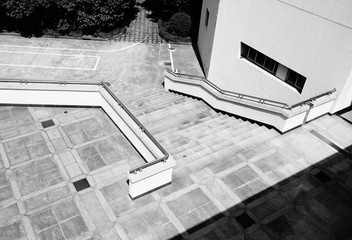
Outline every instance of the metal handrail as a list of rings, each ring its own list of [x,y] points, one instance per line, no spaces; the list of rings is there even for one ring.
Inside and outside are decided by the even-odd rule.
[[[321,94],[315,96],[306,100],[300,102],[292,105],[290,107],[291,109],[299,106],[305,105],[312,102],[313,101],[324,96],[329,95],[335,92],[336,90],[336,88],[333,88],[332,90],[325,92]]]
[[[137,125],[162,152],[164,156],[156,159],[156,160],[147,163],[137,167],[130,170],[128,171],[131,173],[136,173],[137,171],[141,171],[145,168],[161,162],[165,162],[169,157],[169,154],[164,148],[154,137],[142,124],[129,110],[122,101],[117,98],[117,97],[103,81],[102,85],[107,92],[111,95],[118,104],[132,119]]]
[[[240,93],[224,90],[214,84],[207,79],[201,76],[192,75],[175,72],[168,68],[166,68],[167,72],[174,76],[174,77],[190,79],[191,80],[197,80],[203,82],[212,88],[219,93],[224,96],[234,97],[238,99],[242,99],[270,106],[284,109],[289,110],[291,110],[296,107],[308,104],[310,102],[324,96],[329,95],[336,91],[336,89],[335,88],[329,91],[323,93],[316,96],[300,102],[292,105],[289,105],[285,103],[258,97]]]
[[[153,161],[129,170],[129,173],[136,173],[147,167],[154,165],[161,162],[165,162],[169,157],[168,153],[163,147],[154,137],[142,124],[129,110],[126,106],[113,92],[109,87],[107,82],[99,81],[90,82],[82,81],[68,81],[46,80],[20,79],[7,78],[0,78],[0,82],[4,82],[11,83],[11,82],[23,84],[33,83],[56,84],[63,85],[61,84],[67,85],[71,84],[92,85],[102,86],[117,103],[129,116],[135,123],[148,137],[153,143],[157,146],[164,156],[160,157]]]

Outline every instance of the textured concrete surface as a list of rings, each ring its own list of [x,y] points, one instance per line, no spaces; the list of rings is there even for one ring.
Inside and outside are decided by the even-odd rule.
[[[0,106],[0,239],[10,240],[61,239],[93,240],[128,239],[270,239],[274,240],[291,239],[352,239],[350,219],[352,215],[352,179],[351,162],[352,128],[350,124],[338,116],[325,116],[283,135],[262,126],[216,112],[200,101],[163,91],[160,86],[164,61],[169,61],[167,45],[155,45],[139,44],[118,52],[89,52],[102,57],[96,71],[7,66],[1,66],[0,73],[2,77],[18,77],[67,80],[99,80],[110,81],[114,90],[128,105],[131,110],[177,160],[172,184],[133,201],[128,196],[127,170],[144,162],[135,150],[118,129],[99,108],[64,108],[60,107]],[[103,43],[48,39],[27,39],[12,37],[0,37],[1,49],[18,51],[18,47],[2,46],[12,44],[41,48],[21,48],[21,51],[53,53],[76,53],[85,49],[109,50],[131,46],[126,43]],[[188,72],[198,68],[189,46],[176,46],[175,59],[179,62],[191,62],[182,66],[182,71]],[[72,182],[87,178],[91,187],[77,192]],[[55,125],[44,128],[42,122],[52,120]],[[53,48],[82,49],[78,50],[66,50]],[[312,129],[320,134],[313,134]]]

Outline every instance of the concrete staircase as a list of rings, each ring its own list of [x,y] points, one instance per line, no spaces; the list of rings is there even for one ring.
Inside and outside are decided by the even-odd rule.
[[[163,91],[158,91],[151,93],[146,93],[128,100],[124,100],[127,106],[132,112],[178,162],[177,167],[185,166],[190,164],[191,170],[196,171],[204,167],[204,164],[216,164],[216,162],[222,163],[237,154],[259,146],[264,143],[281,135],[274,130],[230,116],[215,111],[202,101],[175,93]]]

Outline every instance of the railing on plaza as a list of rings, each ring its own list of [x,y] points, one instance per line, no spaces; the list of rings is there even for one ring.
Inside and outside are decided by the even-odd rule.
[[[165,162],[169,158],[169,154],[168,153],[164,148],[154,137],[142,124],[124,104],[117,97],[103,81],[102,85],[107,92],[111,95],[118,104],[133,120],[137,125],[160,150],[164,156],[160,157],[155,160],[129,170],[130,173],[135,173],[138,171],[142,171],[143,169],[161,162]]]
[[[315,100],[324,96],[329,95],[336,91],[336,89],[335,88],[331,90],[318,95],[308,99],[292,105],[289,105],[285,103],[257,97],[245,94],[230,91],[224,90],[217,86],[216,85],[205,78],[201,76],[192,75],[175,72],[172,70],[166,67],[166,71],[173,76],[178,78],[182,78],[190,80],[197,81],[199,85],[203,83],[207,85],[223,96],[229,97],[235,99],[242,99],[248,101],[254,102],[260,104],[266,105],[283,109],[290,110],[291,110],[296,107],[300,106],[305,105]]]
[[[126,106],[113,92],[109,87],[110,84],[108,82],[98,81],[90,81],[92,82],[84,81],[68,81],[46,80],[23,79],[5,78],[0,78],[0,82],[9,83],[18,83],[22,84],[35,83],[45,84],[74,85],[89,85],[102,86],[106,91],[116,102],[128,115],[134,122],[143,133],[156,145],[158,149],[162,152],[163,156],[158,158],[155,160],[129,170],[130,173],[136,173],[143,170],[143,169],[161,162],[165,162],[169,158],[169,154],[163,147],[154,137],[142,124],[133,114]]]

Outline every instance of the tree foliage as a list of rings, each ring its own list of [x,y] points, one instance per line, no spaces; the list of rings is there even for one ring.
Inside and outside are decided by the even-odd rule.
[[[142,4],[142,5],[146,10],[151,11],[150,17],[157,21],[159,20],[168,21],[173,14],[180,12],[184,12],[189,13],[190,0],[145,0]]]
[[[169,32],[174,35],[184,37],[189,37],[191,33],[191,29],[192,25],[191,21],[191,17],[187,14],[183,12],[178,12],[180,13],[175,13],[170,19],[169,23],[168,32]]]
[[[84,34],[92,34],[97,31],[110,31],[115,28],[126,26],[135,16],[137,12],[135,5],[135,0],[0,0],[1,28],[7,30],[14,30],[22,33],[26,35],[36,34],[40,34],[45,30],[51,30],[58,31],[62,34],[66,34],[73,31],[78,31]]]

